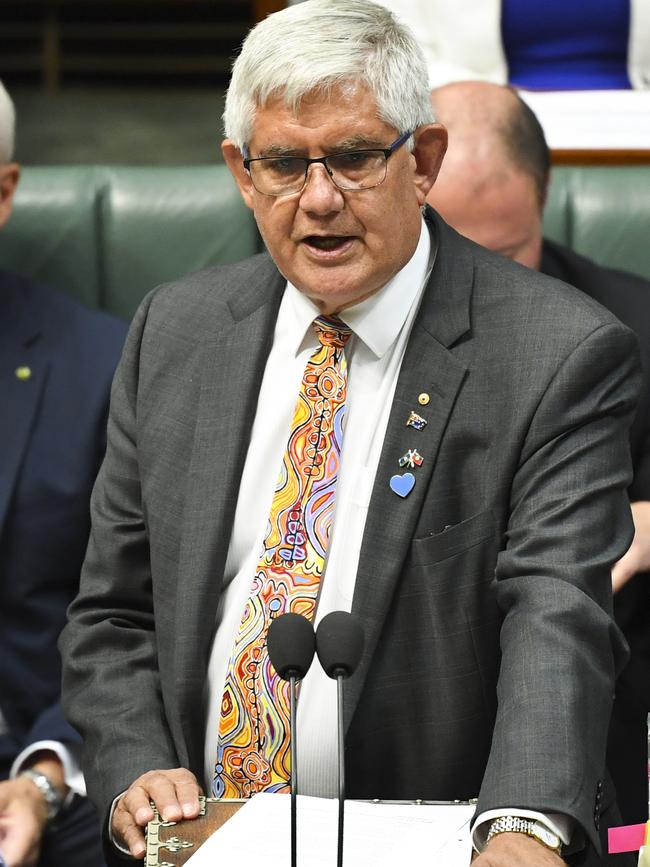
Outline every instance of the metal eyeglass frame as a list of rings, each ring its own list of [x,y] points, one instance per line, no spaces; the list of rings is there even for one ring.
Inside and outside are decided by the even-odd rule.
[[[341,192],[362,192],[380,185],[384,181],[386,176],[380,181],[371,187],[350,188],[343,188],[338,185],[328,164],[329,159],[358,153],[377,152],[383,153],[386,160],[408,140],[415,130],[402,133],[388,148],[365,148],[353,151],[332,154],[323,157],[311,158],[292,156],[290,158],[304,161],[305,169],[303,183],[299,189],[286,193],[266,193],[256,187],[250,169],[250,163],[281,159],[283,157],[264,157],[252,158],[248,156],[248,147],[244,144],[243,153],[243,164],[250,177],[254,187],[260,194],[275,198],[291,195],[295,195],[301,192],[306,186],[309,168],[313,164],[322,164],[332,182]]]

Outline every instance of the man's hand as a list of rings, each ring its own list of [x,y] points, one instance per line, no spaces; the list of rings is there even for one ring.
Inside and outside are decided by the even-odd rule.
[[[0,783],[0,848],[8,867],[32,867],[37,863],[40,851],[41,841],[48,815],[48,808],[42,793],[33,781],[26,777],[19,777]],[[63,799],[67,793],[62,763],[54,752],[48,750],[34,753],[30,758],[29,767],[46,775],[57,790]]]
[[[34,783],[25,777],[19,777],[8,781],[0,782],[0,848],[8,867],[33,867],[37,862],[40,851],[41,840],[48,813],[47,806],[42,794]]]
[[[512,833],[504,832],[493,837],[480,855],[476,856],[472,862],[472,867],[566,867],[566,863],[554,852],[535,839],[522,833]]]
[[[200,811],[199,800],[200,788],[194,775],[184,768],[150,771],[137,778],[119,800],[113,813],[112,834],[129,849],[132,856],[140,859],[144,857],[146,850],[142,828],[155,817],[149,801],[154,802],[162,819],[166,821],[177,821],[184,819],[196,818]]]
[[[612,587],[614,593],[618,592],[637,572],[650,571],[650,501],[639,501],[631,504],[635,533],[633,541],[627,552],[614,566],[612,572]]]

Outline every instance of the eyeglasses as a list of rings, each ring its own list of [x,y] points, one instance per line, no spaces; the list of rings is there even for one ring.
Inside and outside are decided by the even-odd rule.
[[[403,134],[386,149],[364,149],[314,158],[291,156],[250,158],[244,153],[243,167],[248,171],[255,189],[262,194],[275,197],[295,194],[302,191],[307,181],[309,166],[316,163],[322,164],[335,185],[343,191],[357,191],[370,189],[379,185],[384,181],[387,173],[387,161],[393,153],[401,147],[414,132],[410,131]]]

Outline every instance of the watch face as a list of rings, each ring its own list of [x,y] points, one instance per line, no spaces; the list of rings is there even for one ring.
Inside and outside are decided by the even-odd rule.
[[[533,827],[533,832],[536,837],[548,847],[554,849],[560,847],[561,841],[559,837],[537,821]]]

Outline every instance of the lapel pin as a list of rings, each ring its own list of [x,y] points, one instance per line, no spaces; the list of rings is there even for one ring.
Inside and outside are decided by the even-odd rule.
[[[411,468],[419,467],[423,464],[424,458],[420,455],[416,449],[409,449],[403,456],[398,459],[399,466],[403,468],[407,466]]]
[[[427,420],[422,417],[413,411],[412,410],[405,425],[411,427],[412,427],[416,430],[421,431],[425,428],[427,424]]]
[[[26,381],[30,379],[32,375],[31,368],[27,366],[21,366],[15,369],[15,376],[21,381]]]
[[[428,405],[430,401],[430,397],[428,393],[422,392],[424,393],[420,393],[418,397],[418,401],[420,405],[424,406]]]
[[[401,475],[395,475],[391,477],[389,485],[392,491],[399,496],[403,498],[407,497],[415,485],[415,477],[412,473],[408,472]]]

